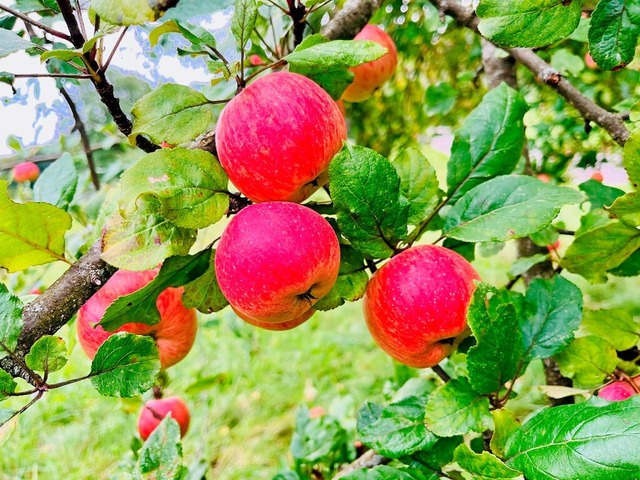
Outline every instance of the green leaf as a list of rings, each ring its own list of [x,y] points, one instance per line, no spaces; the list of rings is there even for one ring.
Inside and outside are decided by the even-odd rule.
[[[591,55],[601,69],[609,70],[626,65],[633,60],[640,33],[640,3],[636,0],[601,0],[597,5],[591,16],[590,25],[588,33],[589,49]]]
[[[438,436],[447,437],[474,432],[482,432],[493,427],[493,421],[489,409],[489,399],[474,391],[468,379],[463,376],[452,380],[436,389],[430,396],[427,404],[425,417],[429,430]]]
[[[157,213],[177,227],[193,229],[203,228],[219,221],[228,209],[229,204],[228,189],[228,177],[214,156],[207,152],[195,149],[174,148],[158,150],[145,156],[123,174],[121,178],[121,192],[119,198],[120,205],[124,208],[128,205],[137,206],[134,202],[142,196],[152,195],[156,197],[152,202],[160,202],[163,208]]]
[[[33,187],[35,201],[49,203],[62,209],[67,210],[75,194],[78,181],[78,175],[73,161],[70,155],[65,152],[60,158],[43,170]]]
[[[246,45],[250,38],[256,23],[258,12],[258,7],[255,0],[235,0],[235,8],[231,23],[231,30],[236,40],[239,51],[244,51]]]
[[[601,338],[592,336],[577,338],[564,350],[555,356],[561,372],[563,376],[573,379],[574,386],[580,388],[592,388],[601,385],[605,377],[613,372],[616,367],[618,361],[615,349],[610,343]]]
[[[513,47],[542,47],[556,42],[565,38],[575,30],[580,22],[582,1],[552,0],[523,0],[516,2],[505,2],[501,0],[481,0],[476,10],[476,14],[481,18],[478,28],[482,35],[500,46]]]
[[[152,478],[158,480],[177,480],[182,478],[183,469],[182,462],[182,447],[180,439],[180,427],[170,414],[164,417],[145,442],[139,453],[138,468],[140,473],[146,476],[144,478]]]
[[[450,204],[452,205],[470,189],[492,178],[512,172],[520,158],[524,142],[524,128],[523,119],[527,106],[520,93],[503,83],[486,94],[480,104],[469,115],[456,135],[451,151],[451,157],[448,163],[447,182],[449,190]]]
[[[154,339],[146,336],[139,336],[124,332],[119,332],[110,336],[99,348],[92,362],[90,375],[93,386],[102,396],[123,397],[132,397],[144,392],[152,387],[160,369],[159,353]]]
[[[206,46],[215,47],[216,43],[215,37],[209,32],[202,27],[190,24],[186,22],[180,22],[173,20],[164,23],[152,30],[149,34],[149,41],[152,47],[158,43],[160,36],[170,33],[179,33],[190,42],[195,47],[201,48]]]
[[[369,468],[365,468],[354,471],[345,476],[339,477],[343,480],[438,480],[439,477],[435,476],[426,476],[417,469],[411,468],[396,468],[384,465]]]
[[[22,204],[14,203],[7,194],[7,182],[0,181],[0,236],[0,267],[4,267],[10,272],[15,272],[31,266],[43,264],[58,260],[64,260],[64,234],[71,226],[71,218],[69,214],[54,206],[44,203],[27,202]]]
[[[639,192],[632,192],[619,197],[614,202],[609,210],[610,215],[614,218],[618,218],[623,222],[632,227],[640,226],[640,196]]]
[[[223,10],[232,5],[233,5],[233,0],[180,0],[177,6],[168,10],[166,14],[163,16],[162,20],[174,19],[180,21],[188,20],[194,17],[206,15],[210,15],[211,13]]]
[[[455,436],[453,437],[446,437],[438,438],[436,443],[431,448],[421,450],[414,453],[409,457],[403,457],[399,460],[410,466],[421,470],[426,473],[433,474],[437,473],[445,466],[453,461],[454,452],[457,447],[463,440],[463,436]],[[440,476],[436,476],[435,479],[438,480]]]
[[[152,141],[159,144],[164,141],[170,144],[178,144],[192,140],[205,131],[213,119],[213,108],[208,99],[201,93],[189,87],[176,84],[166,83],[155,89],[136,101],[132,109],[132,113],[134,118],[132,131],[128,138],[131,144],[135,144],[136,137],[141,134],[148,136]]]
[[[22,312],[22,303],[19,298],[11,294],[5,285],[0,282],[0,359],[4,358],[8,352],[13,352],[17,345],[17,341],[23,327]]]
[[[444,232],[447,237],[470,242],[480,242],[484,241],[495,242],[525,237],[542,229],[554,219],[563,205],[579,203],[583,198],[580,193],[569,188],[554,186],[531,177],[530,176],[499,176],[470,190],[451,208],[445,219]]]
[[[577,273],[588,279],[593,279],[605,272],[618,266],[640,247],[640,231],[621,222],[614,222],[593,229],[575,237],[574,241],[567,250],[561,261],[562,266],[571,272]]]
[[[368,276],[364,268],[364,258],[358,251],[347,245],[340,245],[340,269],[338,277],[330,292],[323,297],[314,305],[314,309],[323,311],[330,310],[342,305],[347,301],[352,302],[358,300],[364,296],[368,280]]]
[[[516,478],[520,477],[520,472],[509,467],[503,463],[500,459],[488,452],[483,452],[480,454],[475,453],[466,444],[461,444],[456,450],[454,454],[454,459],[458,464],[462,468],[473,475],[474,480],[502,480]]]
[[[337,214],[339,226],[343,234],[358,251],[376,258],[388,258],[393,254],[398,242],[406,238],[409,204],[401,193],[400,180],[392,164],[386,159],[372,150],[356,145],[345,145],[334,158],[329,166],[330,188]]]
[[[158,274],[152,281],[142,288],[130,294],[118,297],[107,309],[98,325],[108,331],[114,331],[135,319],[135,322],[148,325],[154,325],[160,322],[161,318],[157,305],[158,296],[168,288],[176,288],[182,286],[203,274],[208,267],[211,250],[207,249],[194,255],[174,256],[165,260]]]
[[[61,337],[47,335],[40,338],[34,343],[29,352],[25,357],[26,365],[33,370],[47,372],[51,372],[59,370],[65,366],[67,362],[67,347],[65,342]]]
[[[17,387],[17,384],[11,375],[4,370],[0,370],[0,401],[4,400],[14,393]],[[0,418],[0,426],[3,422]]]
[[[363,443],[382,455],[393,458],[409,455],[416,451],[428,448],[435,444],[438,439],[425,427],[425,399],[417,396],[411,396],[384,407],[367,402],[361,409],[358,416],[358,436]]]
[[[529,256],[519,257],[512,263],[508,273],[510,278],[513,279],[525,273],[534,266],[549,260],[549,254],[544,254],[536,254]]]
[[[65,62],[81,58],[83,53],[79,50],[71,49],[55,49],[50,51],[47,51],[41,54],[40,59],[41,62],[45,62],[45,61],[53,58],[54,59],[60,60]]]
[[[29,41],[25,40],[16,33],[0,27],[0,58],[5,57],[12,53],[36,46],[36,45]]]
[[[521,470],[527,478],[538,480],[580,480],[584,479],[629,480],[635,477],[640,469],[640,396],[635,396],[625,401],[607,403],[594,399],[584,403],[544,409],[529,421],[511,437],[507,445],[508,465]]]
[[[196,279],[184,285],[183,303],[188,308],[196,307],[201,313],[210,313],[219,311],[229,305],[220,288],[217,280],[215,268],[215,250],[212,250],[206,271]]]
[[[623,152],[623,164],[629,176],[629,178],[634,188],[637,189],[640,184],[640,126],[633,131],[625,144]]]
[[[524,314],[521,318],[520,327],[523,337],[528,360],[550,357],[570,344],[574,337],[574,332],[580,325],[582,318],[582,310],[583,302],[581,290],[572,283],[557,274],[553,279],[535,279],[528,287],[524,301]]]
[[[640,275],[640,250],[637,250],[632,254],[618,266],[608,271],[610,273],[617,276],[626,277],[635,276]]]
[[[163,213],[164,206],[159,198],[152,194],[140,194],[135,203],[136,210],[124,216],[117,212],[108,220],[103,237],[104,244],[102,258],[109,263],[114,266],[131,270],[143,270],[154,268],[166,258],[175,255],[187,255],[196,238],[194,230],[179,227],[167,220]]]
[[[418,149],[410,148],[402,151],[394,160],[393,164],[400,178],[400,186],[402,194],[407,198],[410,204],[408,222],[416,226],[431,215],[440,201],[442,196],[435,170],[424,155]]]
[[[617,188],[604,185],[596,180],[591,179],[579,185],[579,189],[586,194],[591,204],[591,209],[597,209],[611,206],[618,197],[622,196],[625,192],[622,190]]]
[[[586,309],[580,331],[586,335],[593,335],[602,338],[610,343],[619,351],[623,351],[631,348],[638,344],[640,339],[640,326],[629,311],[623,308],[607,310],[592,310]]]
[[[502,385],[513,378],[516,374],[525,354],[522,334],[519,327],[515,308],[504,295],[497,295],[497,290],[492,286],[482,283],[475,290],[467,315],[468,324],[476,340],[476,344],[469,349],[467,356],[467,368],[471,385],[476,392],[483,394],[487,394],[499,391]]]
[[[499,457],[503,458],[508,439],[520,428],[521,424],[513,413],[508,410],[502,408],[491,411],[495,425],[495,429],[491,438],[490,445],[492,452]]]
[[[160,5],[164,2],[150,2],[147,0],[91,0],[91,9],[104,20],[113,25],[138,25],[157,20],[163,12],[154,10],[150,5]]]

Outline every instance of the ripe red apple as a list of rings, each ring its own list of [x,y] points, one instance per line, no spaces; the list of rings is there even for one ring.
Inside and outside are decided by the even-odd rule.
[[[182,288],[167,288],[158,297],[156,304],[160,313],[161,319],[157,325],[148,325],[140,323],[128,323],[116,330],[142,335],[148,335],[154,338],[158,346],[161,364],[163,368],[168,368],[183,359],[189,352],[194,342],[197,329],[196,309],[187,309],[182,302]],[[102,343],[115,332],[107,332],[100,326],[94,327],[102,318],[106,310],[118,297],[129,294],[145,286],[157,275],[157,271],[153,270],[138,272],[119,270],[109,280],[78,312],[77,325],[79,341],[87,355],[92,359]]]
[[[589,178],[598,182],[602,183],[604,179],[603,174],[599,171],[595,171]]]
[[[143,407],[140,413],[138,421],[138,430],[142,439],[146,440],[165,417],[171,412],[171,416],[178,424],[180,428],[181,437],[184,437],[188,429],[190,421],[190,415],[187,405],[178,397],[174,396],[165,398],[150,400]]]
[[[40,170],[37,164],[33,162],[23,162],[18,164],[14,167],[12,172],[14,181],[18,183],[31,182],[35,181],[40,175]]]
[[[301,202],[328,181],[326,170],[332,158],[341,148],[346,136],[346,126],[345,121],[335,101],[318,85],[304,76],[287,72],[277,72],[262,77],[253,82],[226,105],[218,121],[215,135],[217,152],[221,163],[234,185],[246,196],[254,202],[273,201],[286,201]]]
[[[236,313],[250,324],[273,330],[282,330],[292,328],[304,322],[314,313],[312,306],[332,288],[338,275],[340,260],[340,251],[337,237],[330,225],[321,215],[306,207],[291,202],[267,202],[250,205],[242,210],[233,218],[224,231],[220,240],[215,259],[216,273],[219,286]]]
[[[350,102],[361,102],[371,97],[378,88],[391,78],[397,66],[398,60],[397,50],[394,42],[388,34],[378,27],[373,25],[367,24],[354,38],[354,40],[367,40],[375,42],[388,50],[386,54],[376,60],[359,65],[350,69],[355,75],[353,82],[347,88],[341,98]]]
[[[385,352],[398,361],[411,367],[424,368],[434,366],[450,354],[468,333],[466,318],[468,307],[475,289],[475,280],[480,280],[477,272],[462,256],[446,248],[432,245],[424,245],[411,248],[394,257],[377,271],[369,281],[364,299],[364,314],[369,329],[375,341]]]
[[[630,397],[638,394],[638,391],[628,382],[620,380],[611,383],[605,386],[599,391],[598,396],[609,401],[623,401]],[[640,375],[631,378],[639,389],[640,387]]]

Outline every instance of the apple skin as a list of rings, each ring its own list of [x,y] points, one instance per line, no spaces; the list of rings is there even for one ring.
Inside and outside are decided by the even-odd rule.
[[[604,179],[602,172],[596,171],[590,176],[590,180],[591,179],[600,183],[602,183]]]
[[[609,401],[623,401],[630,397],[638,394],[638,392],[634,389],[632,385],[625,381],[622,380],[613,382],[603,387],[598,394],[599,397]],[[640,376],[636,376],[632,378],[636,386],[640,388]]]
[[[14,181],[18,183],[31,182],[36,181],[40,174],[40,170],[37,164],[33,162],[23,162],[18,164],[14,167],[12,172]]]
[[[118,297],[132,293],[147,285],[157,275],[157,271],[153,270],[138,272],[119,270],[109,280],[106,284],[87,301],[78,312],[77,321],[78,338],[82,347],[91,360],[100,346],[112,334],[121,331],[142,335],[149,335],[154,338],[158,347],[162,368],[168,368],[183,359],[189,352],[194,342],[197,330],[197,319],[195,309],[187,309],[182,302],[183,288],[168,288],[159,295],[156,303],[162,320],[156,325],[148,325],[140,323],[127,323],[114,332],[105,331],[101,326],[94,327],[102,318],[106,310]]]
[[[220,288],[236,313],[250,324],[270,330],[285,330],[300,325],[314,313],[312,305],[331,290],[337,278],[340,264],[340,251],[337,237],[330,225],[322,216],[307,207],[288,202],[265,202],[251,205],[241,210],[230,222],[222,234],[215,257],[216,274]]]
[[[388,354],[399,362],[412,367],[423,368],[434,366],[447,357],[468,334],[466,315],[475,287],[474,281],[480,279],[474,268],[460,255],[443,247],[431,245],[423,245],[411,248],[394,257],[377,271],[369,281],[364,299],[364,313],[368,328],[377,344]]]
[[[375,42],[388,50],[386,54],[376,60],[359,65],[350,69],[355,75],[353,82],[347,88],[342,96],[343,100],[351,102],[361,102],[371,97],[375,92],[379,88],[392,77],[398,63],[398,56],[395,44],[391,37],[379,27],[368,24],[354,37],[354,40],[367,40]]]
[[[165,398],[150,400],[143,407],[140,413],[138,421],[138,431],[142,439],[146,440],[165,417],[171,412],[171,416],[178,424],[180,428],[181,437],[184,437],[188,429],[190,421],[190,415],[188,407],[181,398],[175,396]]]
[[[598,65],[597,64],[589,52],[587,52],[584,57],[585,66],[591,70],[595,70],[599,69]]]
[[[254,81],[225,106],[217,123],[215,136],[217,152],[222,166],[237,189],[254,202],[275,201],[301,202],[328,181],[326,170],[334,155],[341,149],[346,136],[346,126],[344,118],[334,100],[318,85],[304,76],[287,72],[279,72],[266,75]]]

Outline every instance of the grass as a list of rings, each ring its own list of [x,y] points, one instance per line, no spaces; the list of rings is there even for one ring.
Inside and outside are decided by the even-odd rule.
[[[337,399],[350,406],[351,417],[365,399],[382,400],[385,383],[394,377],[394,364],[371,340],[363,320],[360,305],[356,304],[316,315],[304,325],[288,332],[270,332],[250,327],[229,313],[203,317],[196,344],[187,358],[169,371],[170,383],[166,390],[167,395],[176,394],[184,398],[193,413],[191,427],[183,442],[185,464],[203,462],[208,465],[208,479],[269,479],[290,461],[287,455],[297,405],[322,406],[326,409]],[[130,446],[136,433],[137,416],[142,399],[112,399],[99,396],[87,381],[52,391],[19,418],[12,431],[1,433],[0,479],[100,479],[127,478],[132,456]],[[82,375],[88,371],[89,363],[80,347],[75,345],[68,366],[51,377],[53,382]],[[13,398],[1,406],[17,408],[26,400]],[[65,328],[61,334],[73,344],[74,328]]]

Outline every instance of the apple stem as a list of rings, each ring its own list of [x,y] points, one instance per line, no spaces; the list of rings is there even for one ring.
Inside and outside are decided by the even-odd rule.
[[[431,368],[434,373],[436,373],[441,380],[446,383],[450,381],[451,379],[450,375],[449,375],[439,364],[432,367]]]

